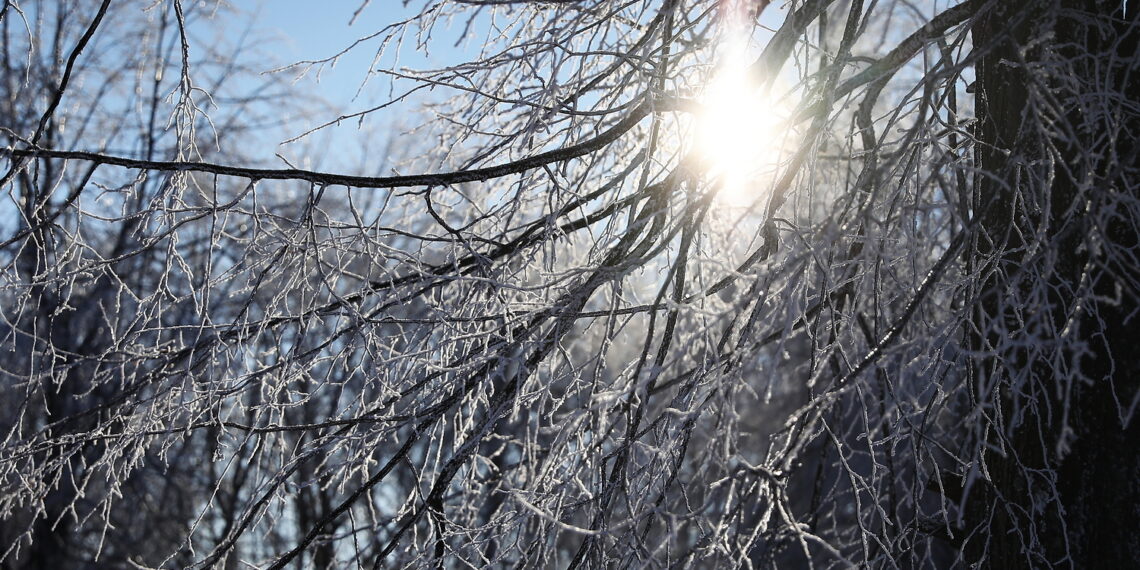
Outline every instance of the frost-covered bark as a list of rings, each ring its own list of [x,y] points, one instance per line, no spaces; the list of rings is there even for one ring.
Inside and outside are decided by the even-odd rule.
[[[983,532],[971,539],[975,557],[1014,567],[1128,565],[1140,557],[1140,543],[1128,528],[1138,519],[1140,462],[1137,422],[1133,419],[1140,368],[1129,323],[1137,309],[1135,291],[1137,131],[1137,37],[1134,14],[1126,21],[1121,2],[1025,2],[1008,2],[988,14],[974,30],[974,39],[982,54],[977,73],[979,175],[974,200],[986,204],[975,263],[985,271],[975,325],[974,347],[985,356],[973,371],[980,392],[996,393],[995,406],[979,437],[993,447],[982,455],[989,472],[975,493],[970,518]]]

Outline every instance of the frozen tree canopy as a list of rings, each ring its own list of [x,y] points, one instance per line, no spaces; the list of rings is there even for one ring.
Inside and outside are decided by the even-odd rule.
[[[1140,290],[1140,28],[1135,0],[416,0],[352,3],[350,31],[328,59],[279,60],[273,39],[251,32],[262,13],[219,0],[4,0],[0,13],[0,511],[0,568],[568,568],[1125,567],[1140,559],[1140,352],[1136,347]],[[356,98],[323,101],[310,79],[368,60],[354,73]]]

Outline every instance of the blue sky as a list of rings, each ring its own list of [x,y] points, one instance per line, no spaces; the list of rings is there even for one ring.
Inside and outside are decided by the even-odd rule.
[[[411,5],[405,6],[403,0],[371,0],[350,27],[354,14],[363,4],[364,0],[330,0],[322,3],[309,0],[233,0],[240,10],[255,14],[255,30],[260,36],[280,38],[278,55],[282,62],[319,59],[331,56],[351,45],[353,41],[373,33],[390,23],[412,16],[422,7],[424,0],[412,0]],[[355,97],[380,42],[374,40],[357,47],[343,57],[334,68],[323,68],[317,92],[330,101],[348,103]],[[459,62],[465,50],[454,48],[454,36],[433,41],[431,60],[406,48],[401,54],[401,67],[440,66]],[[785,12],[777,6],[770,6],[765,12],[761,21],[766,26],[778,26]],[[380,65],[392,68],[394,61],[387,56]]]
[[[295,62],[328,58],[351,46],[355,41],[375,33],[389,24],[413,16],[423,8],[425,0],[413,0],[406,7],[403,0],[371,0],[353,21],[354,14],[365,0],[331,0],[323,2],[308,0],[233,0],[233,4],[250,19],[232,23],[243,26],[250,21],[252,37],[270,40],[276,61],[266,62],[265,69]],[[332,108],[303,117],[303,122],[312,127],[338,117],[371,108],[390,99],[390,83],[384,75],[368,76],[369,67],[389,69],[439,67],[464,61],[471,51],[479,49],[479,45],[454,46],[464,22],[457,22],[452,29],[435,28],[430,57],[414,51],[411,37],[401,50],[399,62],[395,61],[393,48],[377,63],[373,63],[381,39],[366,40],[344,55],[334,65],[311,70],[297,85],[308,93],[329,103]],[[386,137],[412,125],[405,123],[414,120],[414,102],[369,115],[363,126],[352,120],[326,130],[310,140],[326,157],[314,157],[313,144],[290,146],[277,149],[292,160],[313,160],[327,167],[345,167],[382,146],[371,135],[372,148],[363,150],[353,147],[361,138],[361,127]],[[771,5],[762,18],[762,24],[772,27],[779,25],[785,11]],[[295,78],[299,69],[282,72],[290,79]],[[336,163],[346,158],[348,163],[328,164],[330,157]],[[318,164],[293,164],[302,167],[314,167]],[[765,33],[761,32],[755,38],[761,41]],[[304,127],[289,134],[298,135]]]
[[[323,59],[331,56],[350,46],[354,41],[372,34],[389,24],[416,15],[424,1],[418,0],[405,7],[402,0],[374,0],[367,5],[353,23],[353,15],[363,5],[363,0],[335,0],[324,2],[305,0],[237,0],[233,3],[241,9],[255,14],[255,28],[262,36],[279,38],[281,49],[278,53],[282,62]],[[364,42],[343,56],[334,68],[322,68],[318,86],[319,94],[331,101],[348,103],[356,96],[380,44],[378,39]],[[399,65],[411,67],[445,65],[461,55],[461,51],[453,48],[450,41],[433,42],[431,59],[412,51],[409,44],[402,50]],[[380,63],[380,67],[392,68],[396,63],[390,53]],[[368,99],[366,93],[357,98]]]
[[[414,0],[408,7],[400,0],[373,0],[352,20],[364,0],[334,0],[323,2],[307,0],[234,0],[233,4],[250,18],[252,36],[273,42],[275,62],[267,62],[266,71],[278,65],[329,58],[388,25],[415,15],[423,6],[423,0]],[[396,62],[394,49],[389,49],[383,59],[374,64],[374,59],[381,42],[377,37],[363,42],[339,58],[335,65],[312,69],[297,84],[308,93],[329,103],[333,108],[304,117],[310,127],[337,118],[338,114],[349,114],[370,108],[389,99],[390,83],[384,75],[367,76],[370,68],[412,68],[440,66],[458,62],[463,56],[463,50],[453,47],[454,40],[432,42],[430,58],[412,49],[413,41],[408,41],[400,51],[400,60]],[[353,154],[375,152],[376,148],[362,150],[344,145],[360,138],[359,125],[356,121],[346,121],[321,133],[318,147],[353,161]],[[412,103],[368,116],[364,126],[383,133],[395,132],[410,115]],[[289,80],[298,76],[299,68],[282,72]],[[304,155],[299,152],[285,152],[286,148],[281,151],[288,156]],[[295,164],[304,168],[316,165]]]

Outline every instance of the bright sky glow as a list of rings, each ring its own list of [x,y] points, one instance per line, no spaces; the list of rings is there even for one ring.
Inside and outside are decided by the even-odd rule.
[[[748,43],[742,31],[730,27],[722,36],[722,56],[717,69],[703,93],[695,131],[695,141],[698,155],[712,177],[719,182],[718,199],[724,206],[743,207],[752,204],[770,181],[777,167],[786,139],[787,120],[791,113],[791,105],[779,96],[786,94],[778,79],[770,88],[764,88],[759,78],[751,75],[748,69],[755,58],[749,54]]]
[[[722,0],[717,69],[700,97],[702,108],[685,128],[692,128],[691,142],[707,173],[719,183],[718,204],[735,208],[752,205],[770,183],[785,141],[783,121],[791,114],[785,84],[777,78],[771,89],[763,90],[758,77],[750,77],[746,70],[758,55],[756,47],[764,45],[774,29],[782,23],[786,10],[776,5],[769,6],[759,17],[748,13],[749,0]],[[235,0],[236,4],[256,14],[255,24],[286,39],[281,60],[273,66],[329,57],[388,24],[412,16],[417,10],[397,0],[370,3],[349,26],[360,2],[332,3],[317,10],[309,0]],[[416,51],[410,44],[399,50],[400,62],[394,60],[395,49],[390,49],[381,62],[373,62],[380,40],[368,41],[343,55],[335,66],[327,65],[310,71],[306,76],[307,88],[337,110],[313,117],[314,125],[336,117],[336,113],[349,113],[373,106],[392,95],[390,78],[381,74],[367,79],[368,68],[429,67],[452,65],[475,55],[455,46],[455,39],[445,33],[433,43],[431,57]],[[358,122],[348,121],[321,131],[329,139],[324,144],[333,146],[356,135]],[[403,116],[398,112],[387,112],[372,119],[378,121]],[[414,102],[399,107],[406,116]],[[308,147],[296,147],[302,152],[312,152]],[[471,36],[477,37],[483,32],[476,30]],[[290,75],[303,68],[289,69]],[[467,47],[477,51],[477,43]]]

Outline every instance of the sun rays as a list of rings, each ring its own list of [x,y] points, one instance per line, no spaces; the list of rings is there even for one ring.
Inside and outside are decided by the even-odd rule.
[[[748,49],[748,37],[744,26],[738,23],[726,25],[722,33],[719,62],[700,98],[700,109],[695,117],[694,142],[696,154],[706,172],[717,184],[718,202],[734,207],[748,206],[759,197],[775,171],[787,139],[787,122],[791,108],[781,81],[775,80],[766,85],[751,67],[753,60]]]

